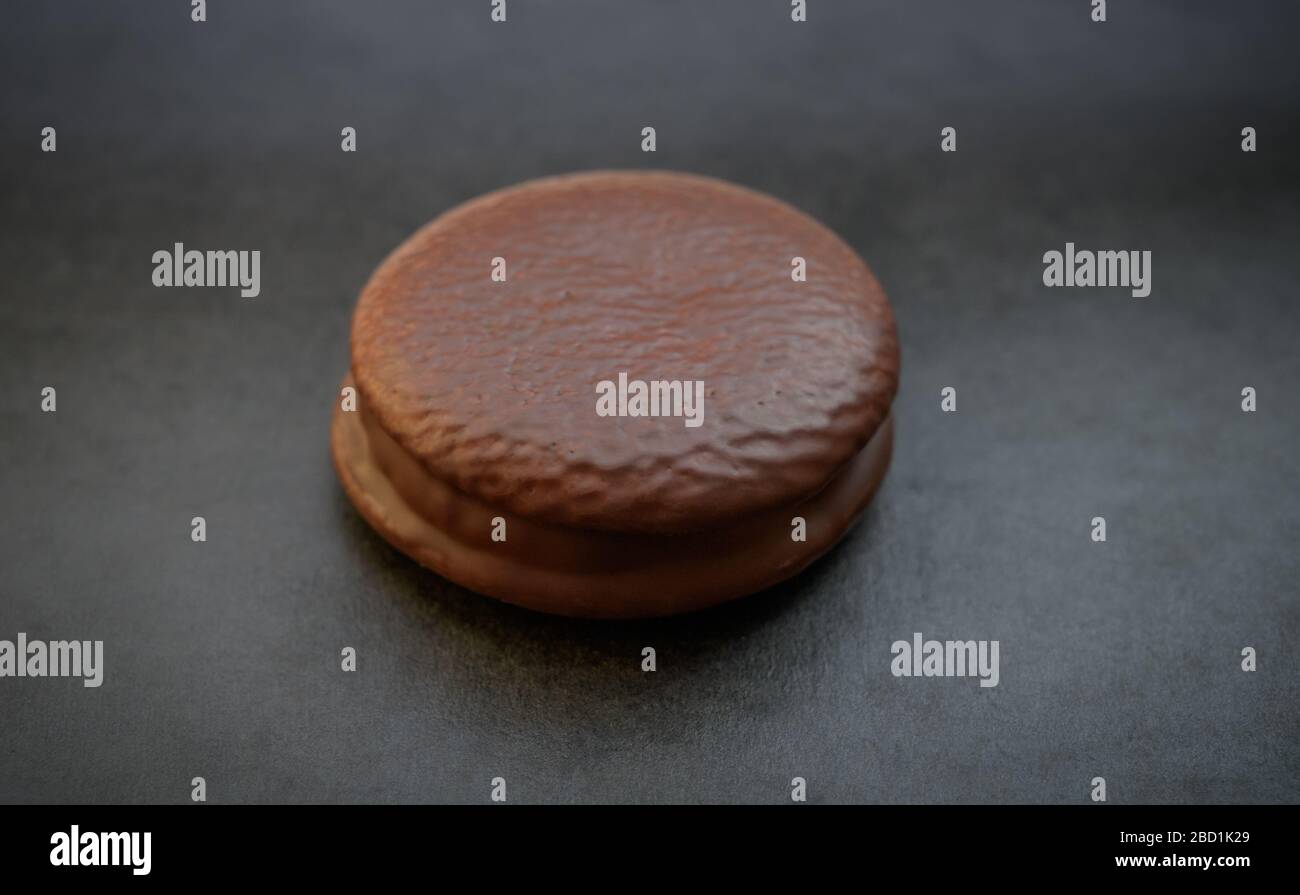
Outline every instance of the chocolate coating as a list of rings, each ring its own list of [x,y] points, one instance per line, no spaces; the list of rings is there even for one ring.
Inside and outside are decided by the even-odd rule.
[[[359,299],[352,330],[352,373],[364,404],[387,432],[434,477],[516,516],[595,530],[667,534],[704,530],[804,498],[822,487],[862,448],[884,419],[897,386],[899,360],[893,318],[882,290],[862,260],[830,230],[781,201],[720,181],[676,173],[598,172],[537,180],[478,198],[441,216],[411,237],[378,268]],[[680,418],[601,418],[595,412],[595,383],[623,371],[633,378],[705,381],[705,425],[687,429]],[[808,282],[791,282],[791,258],[806,258]],[[491,260],[506,258],[508,282],[490,281]]]
[[[607,618],[646,617],[693,610],[754,592],[795,574],[831,547],[856,519],[884,477],[893,445],[889,407],[896,390],[899,360],[892,312],[878,283],[860,258],[828,229],[782,202],[730,184],[690,175],[643,172],[595,172],[534,181],[481,197],[444,214],[412,236],[378,267],[360,298],[353,322],[351,377],[361,398],[356,413],[336,408],[331,437],[336,469],[349,496],[371,525],[400,550],[455,582],[510,602],[552,613]],[[704,424],[689,428],[681,417],[602,417],[596,411],[596,384],[624,372],[632,379],[704,381]],[[807,282],[793,282],[790,263],[797,255],[807,262]],[[506,259],[507,280],[496,283],[488,276],[495,257]],[[791,539],[793,517],[806,518],[807,541]],[[506,541],[491,540],[495,516],[507,523]]]
[[[798,573],[833,546],[860,514],[883,479],[892,453],[892,419],[888,418],[869,443],[822,491],[794,504],[751,515],[737,523],[708,531],[681,535],[632,534],[580,529],[524,519],[509,519],[507,542],[497,544],[486,535],[500,510],[434,479],[365,413],[336,410],[331,430],[336,469],[349,497],[368,522],[394,546],[428,568],[471,589],[520,606],[554,614],[606,619],[654,617],[701,609],[756,592]],[[790,536],[795,515],[806,520],[806,541],[794,541]]]

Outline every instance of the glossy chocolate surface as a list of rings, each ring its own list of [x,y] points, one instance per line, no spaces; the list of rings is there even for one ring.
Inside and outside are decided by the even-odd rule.
[[[518,517],[597,530],[665,534],[706,530],[806,498],[826,485],[862,448],[884,420],[897,386],[899,358],[892,314],[879,284],[857,254],[827,228],[782,202],[721,181],[670,172],[595,172],[533,181],[475,199],[439,217],[404,243],[378,268],[360,297],[352,328],[352,373],[366,407],[386,432],[435,478]],[[595,411],[595,384],[624,372],[643,379],[703,380],[706,394],[704,425],[691,429],[678,417],[600,417]],[[494,257],[505,259],[507,280],[495,283],[490,277]],[[795,256],[807,262],[806,283],[791,279]]]

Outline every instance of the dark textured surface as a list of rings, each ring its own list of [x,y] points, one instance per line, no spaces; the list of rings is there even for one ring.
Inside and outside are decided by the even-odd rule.
[[[1290,4],[1112,3],[1109,23],[1092,25],[1084,2],[811,3],[806,26],[772,3],[511,3],[507,25],[490,24],[486,4],[219,3],[195,26],[182,3],[37,4],[6,12],[0,46],[0,260],[6,273],[0,334],[0,637],[103,638],[108,672],[98,691],[67,680],[0,679],[0,800],[186,801],[192,776],[206,776],[210,801],[486,800],[490,777],[507,777],[511,801],[786,800],[791,776],[807,777],[812,800],[1086,801],[1090,778],[1105,775],[1111,802],[1298,800],[1300,436],[1295,18]],[[557,171],[650,164],[721,176],[784,198],[825,221],[869,260],[895,304],[904,356],[895,465],[864,524],[824,562],[778,591],[713,613],[649,625],[582,624],[530,615],[446,586],[384,545],[348,506],[331,471],[326,437],[355,294],[383,254],[435,213],[487,189]],[[152,288],[150,253],[174,243],[263,251],[263,295]],[[1041,287],[1041,254],[1065,244],[1154,251],[1153,295]],[[912,634],[1002,641],[1001,685],[890,677],[889,643]],[[643,125],[657,126],[659,150],[648,162],[638,143]],[[938,152],[939,128],[958,127],[959,153]],[[937,391],[957,387],[960,413],[940,414]],[[358,127],[360,152],[339,152],[339,128]],[[59,127],[57,155],[37,151],[45,124]],[[42,386],[58,387],[58,414],[38,412]],[[207,516],[209,542],[190,543],[189,518]],[[1109,543],[1088,541],[1092,516],[1108,517]],[[1260,152],[1241,154],[1239,130],[1258,127]],[[342,646],[359,649],[358,673],[337,670]],[[659,671],[639,672],[641,646],[658,648]],[[1258,413],[1238,410],[1243,385],[1259,389]],[[1259,649],[1259,672],[1238,670],[1244,645]]]

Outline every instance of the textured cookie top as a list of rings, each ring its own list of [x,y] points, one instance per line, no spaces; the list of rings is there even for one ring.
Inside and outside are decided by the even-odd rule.
[[[475,199],[437,218],[406,241],[376,270],[360,298],[352,325],[352,371],[363,402],[385,430],[439,479],[514,514],[552,523],[632,533],[679,533],[722,524],[815,494],[863,446],[885,418],[897,386],[899,359],[893,317],[879,284],[855,252],[823,225],[774,198],[709,178],[655,172],[594,172],[533,181]],[[631,381],[703,381],[703,424],[687,427],[682,416],[600,416],[597,385],[622,373]],[[806,282],[792,280],[792,258],[806,259]],[[505,282],[493,281],[494,257],[505,260]]]

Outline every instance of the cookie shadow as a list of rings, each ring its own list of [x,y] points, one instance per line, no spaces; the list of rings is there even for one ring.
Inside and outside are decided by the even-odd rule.
[[[771,629],[810,609],[824,589],[837,579],[838,566],[853,552],[868,544],[876,513],[874,503],[838,544],[798,575],[754,595],[696,612],[663,618],[639,620],[591,620],[548,615],[512,605],[468,590],[426,569],[396,550],[365,523],[340,490],[333,500],[339,524],[356,554],[368,568],[369,576],[411,625],[436,631],[438,638],[454,636],[512,663],[538,664],[559,668],[639,661],[644,646],[661,644],[670,647],[678,667],[690,668],[757,636],[770,635]]]

